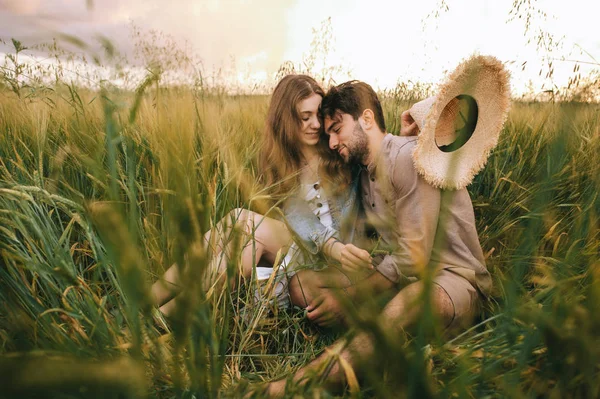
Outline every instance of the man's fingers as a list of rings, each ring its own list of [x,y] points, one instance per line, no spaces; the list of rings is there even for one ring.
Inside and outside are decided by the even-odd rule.
[[[323,302],[325,298],[322,296],[318,296],[311,301],[306,308],[307,311],[310,312],[320,307]]]
[[[317,321],[315,321],[316,324],[322,327],[330,327],[335,324],[337,319],[333,314],[334,313],[328,313],[324,315]]]
[[[331,324],[336,320],[335,314],[324,307],[315,310],[307,315],[310,321],[320,326],[326,326]]]
[[[417,136],[419,132],[419,129],[415,121],[413,123],[407,126],[403,126],[401,129],[400,135],[403,136]]]
[[[331,291],[322,295],[318,298],[320,305],[316,308],[308,312],[307,316],[311,322],[323,327],[330,327],[338,323],[344,318],[342,316],[344,307],[340,305],[343,305],[339,302],[340,298],[336,295],[341,295],[341,291]]]
[[[401,122],[406,124],[409,125],[414,122],[414,119],[410,113],[410,111],[408,110],[406,110],[402,112],[401,117]]]
[[[401,114],[401,123],[400,136],[415,136],[418,134],[419,130],[415,120],[410,114],[411,113],[407,110]]]
[[[326,313],[322,307],[320,307],[308,312],[307,315],[308,319],[312,321],[313,322],[318,324],[319,320],[324,316],[324,313]]]
[[[335,307],[332,309],[326,305],[325,307],[321,308],[321,312],[317,315],[314,315],[314,318],[310,320],[321,327],[330,327],[339,322],[340,318],[339,312],[335,312]]]
[[[307,308],[307,317],[313,322],[318,323],[318,321],[328,313],[328,308],[326,300],[327,299],[326,295],[318,295],[315,299],[311,304],[311,309]]]

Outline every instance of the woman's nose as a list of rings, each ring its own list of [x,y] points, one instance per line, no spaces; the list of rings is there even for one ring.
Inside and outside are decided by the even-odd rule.
[[[316,117],[312,120],[312,123],[311,127],[315,129],[319,129],[321,125],[318,117]]]

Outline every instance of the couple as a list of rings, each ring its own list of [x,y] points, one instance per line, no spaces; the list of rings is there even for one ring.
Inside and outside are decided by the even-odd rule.
[[[241,274],[249,279],[256,265],[267,264],[272,266],[280,250],[287,253],[279,268],[281,277],[280,303],[284,306],[286,300],[306,308],[308,319],[326,327],[343,320],[340,291],[354,300],[356,294],[392,292],[393,297],[383,309],[380,320],[386,330],[400,333],[414,325],[422,308],[423,292],[428,292],[431,305],[443,329],[460,329],[471,323],[479,308],[482,296],[489,292],[491,283],[477,235],[472,204],[466,189],[442,190],[418,172],[413,157],[417,143],[416,132],[424,127],[424,120],[414,120],[407,110],[402,115],[401,137],[387,133],[381,105],[375,91],[366,83],[351,81],[332,88],[326,94],[312,78],[302,75],[291,75],[283,78],[274,90],[268,112],[262,167],[262,173],[277,199],[287,197],[283,204],[284,221],[272,219],[247,210],[235,209],[204,237],[214,251],[212,269],[224,276],[227,257],[233,250],[225,238],[235,225],[251,236],[241,248]],[[154,284],[152,292],[163,314],[171,314],[176,304],[174,297],[179,280],[178,268],[174,266],[165,273],[164,280]],[[341,355],[353,367],[372,353],[373,345],[368,334],[363,333],[354,337]],[[323,355],[295,374],[293,380],[300,383],[307,371],[318,369],[324,360]],[[267,389],[272,397],[284,395],[286,380],[272,382]],[[329,370],[328,381],[343,382],[344,373],[340,365],[336,364]],[[378,252],[361,244],[365,235],[376,239]],[[429,286],[424,282],[428,277],[433,283]]]
[[[279,82],[273,93],[268,110],[261,162],[261,171],[274,199],[283,201],[284,220],[278,220],[243,209],[234,209],[205,235],[205,241],[213,254],[210,268],[221,285],[225,279],[227,264],[237,249],[240,253],[240,274],[247,280],[251,277],[255,266],[258,280],[269,278],[278,254],[283,251],[286,255],[280,263],[276,289],[278,306],[285,307],[291,304],[306,308],[308,319],[322,326],[331,326],[344,319],[338,300],[341,289],[346,294],[362,292],[366,289],[376,293],[390,289],[395,284],[376,270],[370,252],[353,244],[361,235],[362,213],[359,195],[360,169],[345,164],[357,161],[354,139],[332,131],[328,134],[323,131],[322,102],[327,96],[315,80],[305,75],[288,75]],[[180,269],[174,264],[152,287],[153,297],[163,315],[172,315],[176,308]],[[230,238],[235,227],[246,235],[240,250]],[[365,83],[357,83],[357,87],[367,87],[372,93],[377,103],[379,119],[383,121],[381,106],[373,90]],[[402,134],[416,134],[416,125],[405,123]],[[411,116],[404,114],[408,122]]]

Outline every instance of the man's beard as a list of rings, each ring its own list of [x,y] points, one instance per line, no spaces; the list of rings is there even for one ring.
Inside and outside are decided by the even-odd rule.
[[[363,164],[368,157],[369,153],[368,141],[368,137],[365,131],[361,127],[360,123],[356,122],[355,127],[352,133],[352,138],[350,142],[346,146],[348,152],[348,156],[343,158],[346,163],[358,163]]]

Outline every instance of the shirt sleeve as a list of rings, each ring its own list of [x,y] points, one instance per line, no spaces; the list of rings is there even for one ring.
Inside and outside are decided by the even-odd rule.
[[[339,239],[339,232],[332,227],[327,227],[323,225],[312,211],[306,202],[296,196],[288,198],[283,207],[283,211],[287,223],[295,237],[296,241],[305,249],[312,254],[316,254],[322,251],[323,245],[332,237]]]
[[[390,280],[399,284],[406,284],[418,278],[430,261],[440,214],[441,191],[427,183],[417,172],[413,165],[411,153],[412,146],[406,146],[401,149],[394,159],[388,172],[391,185],[396,199],[393,208],[396,219],[395,239],[397,244],[391,253],[384,256],[376,267],[378,271]]]

